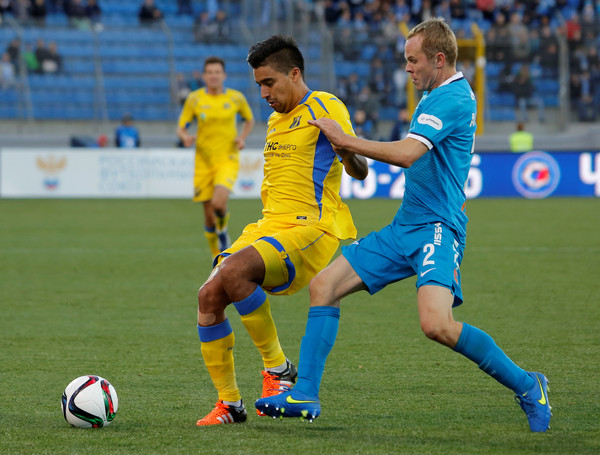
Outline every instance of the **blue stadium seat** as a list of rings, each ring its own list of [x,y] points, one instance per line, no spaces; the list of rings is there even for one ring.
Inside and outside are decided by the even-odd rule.
[[[94,56],[95,48],[93,44],[84,43],[80,43],[68,44],[64,43],[56,44],[59,46],[58,50],[62,57],[84,57],[91,60]]]
[[[0,118],[9,119],[14,119],[22,117],[22,113],[18,108],[17,104],[11,102],[9,103],[0,102]]]
[[[514,122],[516,118],[514,108],[502,107],[498,107],[488,110],[489,120],[503,122],[512,121]]]
[[[85,106],[69,104],[65,105],[47,104],[49,105],[41,104],[37,104],[33,106],[33,116],[37,119],[56,119],[79,120],[91,120],[95,118],[94,110],[92,106]]]
[[[4,90],[0,90],[0,103],[17,103],[19,100],[19,94],[17,90],[15,89],[2,89]]]
[[[94,76],[72,75],[51,75],[31,74],[29,77],[29,82],[32,89],[37,88],[46,88],[50,89],[57,88],[72,88],[93,89],[96,83]]]
[[[104,85],[106,89],[132,89],[141,88],[149,90],[168,90],[170,86],[169,78],[153,76],[147,76],[143,77],[126,75],[105,75],[104,80]]]
[[[82,73],[93,74],[95,70],[95,65],[94,61],[89,59],[70,58],[63,60],[63,65],[65,72],[70,73]]]

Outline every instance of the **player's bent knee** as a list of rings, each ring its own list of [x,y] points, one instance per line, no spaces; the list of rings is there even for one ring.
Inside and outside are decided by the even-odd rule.
[[[198,290],[198,304],[199,314],[218,314],[223,313],[227,304],[223,297],[223,292],[221,291],[215,286],[207,282]]]
[[[434,341],[442,343],[446,336],[445,330],[441,325],[433,321],[421,321],[421,328],[426,337]]]
[[[309,286],[309,291],[311,303],[312,306],[324,306],[331,305],[332,295],[332,288],[330,283],[326,279],[323,274],[319,274],[310,281]]]
[[[426,337],[443,345],[451,347],[455,346],[458,339],[458,336],[454,327],[452,324],[441,324],[436,321],[425,321],[421,320],[421,328]]]

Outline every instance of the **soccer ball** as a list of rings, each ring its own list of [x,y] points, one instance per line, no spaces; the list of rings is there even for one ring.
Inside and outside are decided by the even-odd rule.
[[[64,417],[68,423],[75,427],[82,428],[96,428],[108,425],[114,418],[118,409],[118,398],[115,388],[105,379],[99,376],[91,375],[76,378],[68,384],[63,393],[61,403],[61,407]]]

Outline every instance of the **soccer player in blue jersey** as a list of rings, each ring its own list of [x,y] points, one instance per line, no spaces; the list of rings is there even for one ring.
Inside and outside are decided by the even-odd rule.
[[[543,432],[549,428],[550,412],[547,395],[547,379],[543,374],[528,372],[519,367],[499,348],[488,334],[468,324],[453,320],[452,308],[463,302],[459,268],[465,247],[467,218],[464,208],[466,198],[463,189],[469,172],[476,128],[476,99],[467,81],[455,68],[458,50],[455,35],[443,19],[432,18],[414,27],[407,37],[405,50],[406,68],[416,88],[425,92],[414,114],[407,138],[394,142],[377,142],[349,136],[331,119],[322,118],[310,122],[324,133],[337,151],[343,150],[404,168],[406,179],[405,195],[401,206],[391,224],[342,249],[342,254],[312,280],[309,286],[311,303],[305,335],[302,339],[298,369],[298,381],[292,390],[276,396],[259,399],[256,403],[257,409],[271,416],[314,418],[320,414],[319,389],[326,359],[335,342],[340,314],[340,299],[362,289],[374,294],[387,285],[417,274],[417,299],[421,328],[427,337],[444,345],[472,360],[486,373],[515,392],[517,400],[526,414],[532,431]]]

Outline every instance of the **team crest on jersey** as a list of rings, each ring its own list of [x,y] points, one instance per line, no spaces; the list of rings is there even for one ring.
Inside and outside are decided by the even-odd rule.
[[[225,102],[227,103],[224,103],[223,108],[225,109],[229,109],[231,108],[231,104],[229,102]]]
[[[289,129],[292,129],[297,127],[300,125],[301,117],[303,116],[297,116],[299,117],[294,117],[293,121],[289,127]]]

